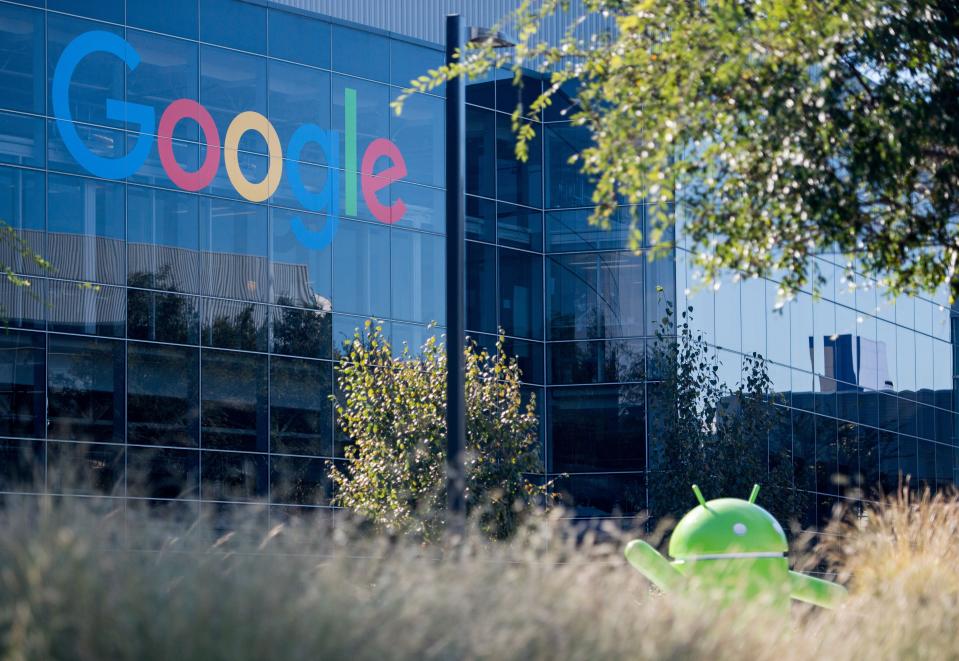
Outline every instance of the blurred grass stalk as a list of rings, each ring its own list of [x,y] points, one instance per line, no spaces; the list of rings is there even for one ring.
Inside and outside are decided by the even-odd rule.
[[[828,567],[851,587],[851,599],[834,613],[798,606],[791,618],[774,617],[761,607],[713,608],[705,595],[658,594],[622,557],[624,534],[610,528],[600,535],[573,530],[556,511],[538,518],[509,542],[491,543],[476,535],[454,550],[371,534],[360,527],[294,519],[264,527],[258,516],[185,518],[174,506],[159,510],[121,499],[95,498],[5,497],[0,515],[0,659],[152,660],[341,659],[663,659],[953,658],[959,649],[959,546],[959,501],[952,495],[914,497],[901,493],[859,516],[841,519],[794,563],[801,567]]]

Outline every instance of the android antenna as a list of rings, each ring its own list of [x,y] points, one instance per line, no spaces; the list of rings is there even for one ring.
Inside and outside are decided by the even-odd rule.
[[[706,507],[706,502],[698,485],[692,484],[692,489],[695,494],[698,501],[703,507]]]
[[[755,503],[757,497],[760,490],[760,484],[754,484],[751,493],[749,497],[748,502],[752,504]]]

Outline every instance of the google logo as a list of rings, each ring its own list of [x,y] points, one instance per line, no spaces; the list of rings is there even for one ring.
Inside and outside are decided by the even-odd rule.
[[[69,103],[69,90],[76,68],[86,56],[99,52],[111,54],[123,61],[131,72],[141,63],[139,55],[129,42],[114,34],[103,31],[89,31],[78,36],[66,46],[56,66],[52,84],[52,104],[57,126],[67,149],[77,162],[95,177],[118,180],[128,178],[141,167],[149,155],[155,131],[159,156],[163,169],[174,184],[185,191],[198,191],[209,185],[218,172],[221,154],[231,184],[242,197],[252,202],[263,202],[274,194],[285,172],[297,200],[307,211],[327,211],[329,219],[321,231],[308,230],[298,217],[291,224],[298,241],[317,251],[330,245],[338,227],[338,210],[340,135],[311,123],[299,126],[286,145],[286,159],[275,128],[265,116],[253,111],[240,112],[231,122],[222,143],[218,130],[209,112],[200,103],[186,98],[175,100],[164,109],[157,125],[154,108],[111,98],[106,99],[106,118],[132,122],[138,125],[139,133],[133,148],[123,157],[108,158],[92,153],[82,141],[73,123]],[[375,218],[389,224],[399,221],[407,210],[402,198],[384,205],[376,195],[381,189],[407,175],[406,163],[398,147],[387,138],[377,138],[367,147],[357,170],[356,125],[356,91],[347,87],[345,95],[345,182],[346,214],[355,215],[357,202],[357,171],[364,200]],[[197,123],[207,146],[204,161],[196,171],[185,171],[174,158],[172,136],[177,124],[188,119]],[[258,133],[266,142],[269,161],[266,176],[260,181],[249,181],[240,169],[238,154],[239,141],[248,132]],[[302,150],[310,143],[316,144],[325,154],[329,168],[327,183],[321,191],[310,191],[303,183],[299,162]],[[381,159],[387,159],[388,166],[374,174],[374,168]]]

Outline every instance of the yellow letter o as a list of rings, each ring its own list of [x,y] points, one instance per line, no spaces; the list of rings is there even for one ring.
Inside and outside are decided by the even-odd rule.
[[[237,115],[228,128],[223,149],[226,169],[231,183],[241,196],[252,202],[261,202],[266,200],[277,190],[282,174],[282,150],[279,138],[274,128],[267,118],[255,111],[246,111]],[[247,180],[240,169],[238,158],[238,147],[240,139],[248,131],[254,131],[260,134],[267,142],[269,161],[267,174],[262,181],[254,183]]]

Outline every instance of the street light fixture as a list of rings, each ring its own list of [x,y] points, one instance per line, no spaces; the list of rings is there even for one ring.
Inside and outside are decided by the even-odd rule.
[[[466,515],[464,454],[466,433],[465,368],[465,153],[465,80],[461,75],[446,83],[446,238],[447,390],[447,472],[448,526],[452,538],[461,537],[465,530]],[[464,35],[460,15],[453,14],[446,17],[446,64],[453,64],[455,53],[464,51]],[[469,43],[480,44],[490,43],[495,48],[511,47],[515,45],[502,34],[486,28],[469,27]]]

